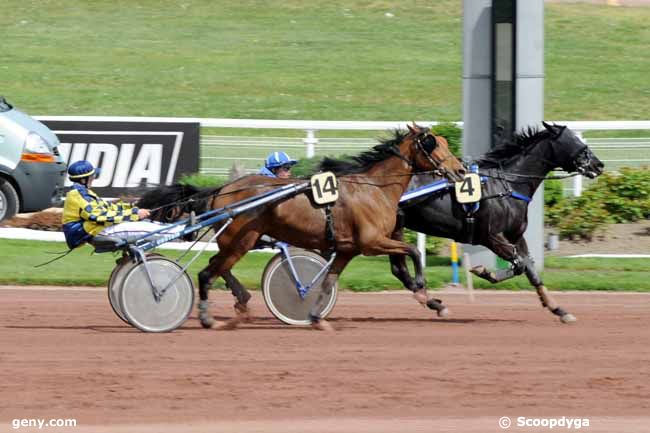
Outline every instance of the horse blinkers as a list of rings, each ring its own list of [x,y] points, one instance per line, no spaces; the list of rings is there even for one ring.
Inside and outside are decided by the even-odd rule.
[[[424,134],[416,136],[415,141],[416,149],[424,155],[428,163],[432,166],[429,170],[432,170],[442,174],[440,171],[440,166],[441,162],[436,162],[430,154],[439,146],[437,139],[434,135],[430,134],[429,130],[425,130]],[[414,162],[416,159],[414,157]]]

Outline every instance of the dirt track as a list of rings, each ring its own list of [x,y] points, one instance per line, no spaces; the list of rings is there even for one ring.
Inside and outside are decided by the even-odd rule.
[[[88,289],[0,288],[0,431],[40,431],[11,428],[13,418],[76,418],[78,427],[41,429],[52,432],[159,432],[317,432],[502,432],[497,423],[501,416],[555,417],[590,418],[589,432],[649,432],[650,424],[650,294],[558,294],[559,303],[578,317],[578,324],[564,325],[542,309],[533,293],[480,293],[471,305],[464,294],[440,294],[452,311],[450,319],[435,320],[404,292],[376,294],[342,294],[332,316],[338,332],[331,334],[284,326],[270,317],[258,292],[253,299],[255,322],[236,331],[208,331],[199,329],[195,317],[175,333],[160,335],[144,334],[119,321],[111,311],[103,290]],[[232,300],[229,293],[211,293],[217,312],[230,316]],[[507,431],[566,431],[566,428],[512,428]]]

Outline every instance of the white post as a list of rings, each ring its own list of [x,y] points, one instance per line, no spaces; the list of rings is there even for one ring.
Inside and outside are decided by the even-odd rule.
[[[306,158],[310,158],[314,157],[315,153],[315,146],[318,142],[318,140],[315,135],[315,130],[311,129],[307,130],[306,131],[307,135],[305,139],[303,140],[307,147],[306,148]]]
[[[417,248],[420,253],[420,257],[422,268],[426,267],[426,236],[422,233],[417,232]]]
[[[465,270],[466,280],[466,287],[468,291],[469,298],[469,302],[474,303],[473,281],[472,276],[473,275],[470,271],[471,267],[470,255],[467,253],[463,253],[463,266]]]
[[[581,196],[582,192],[582,175],[577,175],[573,177],[572,185],[573,187],[573,196],[577,197]]]
[[[582,175],[578,175],[574,176],[572,181],[573,191],[573,196],[577,197],[581,196],[583,187],[583,180]],[[581,131],[577,131],[576,136],[582,141],[586,143]]]

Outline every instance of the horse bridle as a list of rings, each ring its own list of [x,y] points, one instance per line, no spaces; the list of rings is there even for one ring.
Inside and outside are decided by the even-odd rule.
[[[563,179],[585,173],[592,160],[592,158],[587,145],[583,143],[583,146],[578,149],[572,154],[568,156],[569,161],[573,164],[573,167],[562,167],[562,169],[568,172],[574,171],[577,173],[560,176],[538,176],[510,173],[503,173],[507,176],[511,176],[517,178],[540,179]],[[559,139],[567,128],[565,125],[558,134],[553,133],[555,132],[549,131],[552,135],[551,142],[556,145],[558,139]],[[540,157],[538,158],[552,169],[558,167],[557,163],[546,158]],[[578,164],[577,160],[583,152],[585,155],[585,161]],[[498,169],[503,170],[501,162]],[[552,147],[554,153],[556,148]]]
[[[439,161],[437,161],[424,149],[424,145],[422,143],[422,137],[428,135],[430,131],[427,130],[424,134],[417,136],[415,139],[416,148],[424,154],[428,161],[432,164],[434,168],[433,173],[444,177],[447,173],[447,170],[441,165],[449,159],[455,157],[450,151],[448,156]],[[431,134],[435,141],[437,146],[439,146],[439,144],[436,136]]]

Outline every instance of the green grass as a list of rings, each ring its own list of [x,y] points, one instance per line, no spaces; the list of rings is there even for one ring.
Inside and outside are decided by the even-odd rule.
[[[336,0],[326,2],[310,0],[175,1],[131,0],[106,1],[56,0],[43,1],[3,0],[1,17],[3,60],[0,64],[1,92],[15,105],[33,115],[99,115],[341,120],[401,120],[422,119],[455,121],[461,119],[462,61],[462,2],[455,0],[397,2]],[[648,116],[650,56],[644,55],[650,45],[650,8],[609,7],[597,5],[545,4],[545,118],[563,120],[645,120]],[[111,255],[89,256],[89,249],[82,249],[47,267],[35,269],[31,266],[51,257],[43,252],[65,250],[62,244],[1,240],[0,245],[0,281],[4,283],[104,285],[113,265]],[[550,288],[648,290],[648,265],[641,262],[590,262],[549,258],[544,278]],[[340,280],[343,287],[364,290],[400,286],[389,273],[386,258],[357,258]],[[256,286],[268,256],[251,254],[234,270],[248,286]],[[426,269],[430,287],[436,287],[449,279],[449,266],[440,265]],[[497,286],[508,289],[528,288],[526,278],[520,277]],[[208,260],[204,256],[189,270],[192,275]],[[282,133],[301,137],[303,132],[287,131]],[[474,280],[479,287],[495,286]],[[364,131],[350,136],[368,136]],[[595,266],[592,270],[575,266]]]
[[[454,0],[396,2],[336,0],[326,2],[310,0],[175,1],[131,0],[106,1],[56,0],[44,1],[4,0],[0,22],[3,29],[2,93],[16,105],[34,115],[112,115],[341,120],[373,120],[418,119],[457,120],[461,119],[462,57],[462,2]],[[650,44],[650,8],[618,8],[593,5],[545,4],[545,117],[549,119],[647,119],[649,56],[643,55]]]
[[[74,285],[105,286],[117,257],[107,253],[91,255],[92,249],[86,246],[78,249],[62,259],[40,268],[34,268],[35,264],[44,262],[54,257],[48,252],[59,252],[67,250],[63,243],[3,239],[0,243],[0,284],[12,284],[29,285],[38,284],[67,286]],[[650,281],[647,277],[650,271],[650,261],[642,259],[573,259],[550,257],[546,259],[546,271],[542,274],[548,288],[566,290],[605,290],[650,291]],[[357,257],[350,264],[341,277],[339,284],[340,288],[358,291],[375,291],[385,289],[399,289],[402,285],[391,275],[387,257]],[[271,255],[263,253],[250,253],[233,270],[246,287],[258,289],[262,272]],[[433,289],[441,287],[451,280],[451,270],[448,257],[430,257],[426,271],[428,286]],[[520,276],[495,286],[474,277],[475,287],[514,290],[530,290],[526,277]],[[206,265],[211,253],[204,253],[188,270],[195,282],[198,271]],[[173,259],[177,258],[182,252],[161,249],[162,253]],[[225,288],[220,279],[213,287]]]

